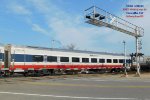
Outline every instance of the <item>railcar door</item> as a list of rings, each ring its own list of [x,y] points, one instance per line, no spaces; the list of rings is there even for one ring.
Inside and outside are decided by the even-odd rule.
[[[3,54],[1,50],[0,51],[0,70],[2,68],[3,64]]]
[[[10,67],[11,63],[11,45],[6,45],[4,51],[4,69],[8,69]]]

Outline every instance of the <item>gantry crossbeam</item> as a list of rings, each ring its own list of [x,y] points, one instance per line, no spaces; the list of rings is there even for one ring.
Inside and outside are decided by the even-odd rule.
[[[101,27],[102,26],[103,26],[119,31],[133,36],[138,37],[142,37],[144,34],[144,29],[133,24],[118,17],[104,10],[94,6],[91,7],[85,10],[85,17],[86,23],[87,23]]]

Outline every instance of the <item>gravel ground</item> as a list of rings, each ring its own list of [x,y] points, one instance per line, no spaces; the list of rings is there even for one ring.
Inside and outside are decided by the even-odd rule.
[[[58,79],[73,78],[104,78],[108,79],[106,78],[118,79],[122,79],[126,78],[131,79],[140,79],[138,80],[143,79],[150,79],[150,72],[148,73],[141,73],[141,76],[139,77],[137,77],[135,73],[129,73],[127,77],[123,77],[125,76],[122,74],[112,74],[108,73],[102,74],[85,74],[69,75],[61,75],[49,76],[33,77],[28,77],[20,76],[10,77],[0,78],[0,84],[6,83],[10,84],[12,83],[25,82],[29,82],[27,81],[32,82],[34,82],[38,80],[42,80],[53,79]]]

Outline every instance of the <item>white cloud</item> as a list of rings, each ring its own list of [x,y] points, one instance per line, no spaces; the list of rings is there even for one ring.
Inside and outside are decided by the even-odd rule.
[[[104,36],[110,32],[110,30],[108,30],[105,28],[101,28],[99,29],[95,27],[91,27],[91,28],[80,25],[82,23],[80,22],[79,24],[75,22],[71,19],[69,18],[65,19],[55,18],[51,18],[49,21],[49,26],[56,34],[56,39],[60,40],[61,41],[66,44],[74,43],[75,44],[81,49],[98,50],[104,50],[104,48],[97,47],[96,48],[94,43],[99,44],[95,42],[99,42],[99,40],[98,41],[93,38],[101,37],[99,39],[100,39]],[[102,43],[98,43],[100,44]]]
[[[25,7],[25,6],[13,3],[8,6],[9,10],[10,10],[14,13],[22,15],[31,15],[33,13]]]
[[[48,4],[49,6],[49,2],[48,2],[45,0],[28,0],[26,1],[30,4],[33,4],[34,8],[35,6],[37,10],[38,9],[40,12],[44,13],[48,13],[49,11],[50,10]]]
[[[40,33],[47,35],[50,35],[50,33],[46,30],[42,28],[42,27],[37,24],[32,24],[32,30],[33,30]]]
[[[83,16],[79,15],[69,15],[69,12],[65,12],[55,5],[50,2],[51,1],[45,0],[40,1],[34,0],[28,0],[28,2],[32,3],[37,10],[44,15],[46,19],[46,23],[47,23],[49,27],[49,31],[55,33],[55,39],[61,41],[62,44],[66,45],[71,44],[71,43],[76,44],[79,49],[84,49],[97,50],[94,47],[93,42],[95,42],[96,41],[92,38],[98,37],[95,35],[100,35],[98,36],[104,35],[110,31],[102,27],[102,30],[101,30],[97,28],[92,27],[90,28],[85,26],[86,23],[84,23]],[[37,27],[37,25],[34,25],[34,29],[36,26],[36,32],[38,28],[38,32],[39,31],[39,27]],[[44,33],[46,32],[42,32],[40,33]],[[102,47],[101,49],[103,49]],[[40,30],[41,32],[41,29]],[[100,51],[100,48],[99,49]]]

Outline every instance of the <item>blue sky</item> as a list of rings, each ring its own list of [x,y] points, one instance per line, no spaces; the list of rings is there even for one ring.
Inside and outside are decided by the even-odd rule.
[[[123,33],[118,32],[107,28],[101,27],[96,27],[88,24],[84,22],[84,10],[93,5],[94,4],[99,7],[119,16],[124,18],[125,14],[122,10],[125,5],[131,3],[131,4],[138,3],[146,5],[147,9],[150,8],[150,1],[146,0],[89,0],[1,0],[0,3],[0,43],[6,43],[21,45],[27,45],[47,47],[52,47],[52,40],[55,40],[53,47],[59,48],[63,48],[70,44],[74,44],[76,47],[76,49],[84,50],[97,51],[105,52],[122,53],[123,51],[123,45],[122,41],[125,40],[127,43],[127,52],[130,53],[135,52],[135,40],[134,38]],[[130,21],[137,25],[142,26],[145,30],[145,35],[143,39],[143,51],[146,55],[150,55],[149,40],[150,34],[149,27],[149,22],[150,13],[148,9],[144,15],[144,18],[137,19],[125,18],[125,19]]]

